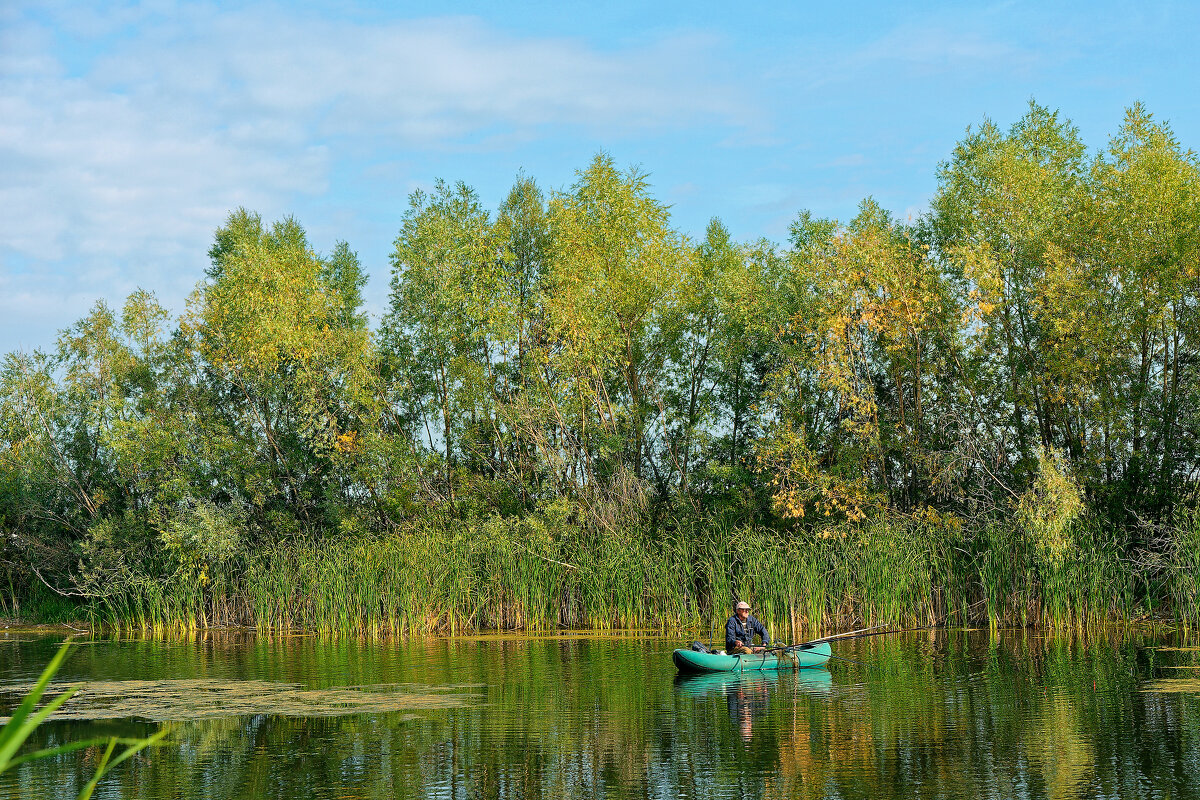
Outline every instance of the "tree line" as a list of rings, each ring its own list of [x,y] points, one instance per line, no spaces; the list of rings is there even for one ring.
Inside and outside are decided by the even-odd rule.
[[[839,537],[872,519],[904,519],[964,530],[1015,519],[1046,560],[1071,559],[1101,528],[1129,554],[1161,555],[1179,542],[1159,534],[1193,508],[1200,460],[1200,159],[1139,104],[1104,147],[1090,152],[1074,126],[1057,112],[1034,103],[1007,131],[988,120],[970,129],[942,165],[929,211],[914,220],[899,220],[868,197],[849,222],[797,214],[786,242],[737,242],[715,217],[699,241],[678,231],[643,173],[598,154],[565,189],[547,192],[522,175],[497,209],[489,210],[468,184],[442,182],[411,195],[395,239],[387,313],[373,330],[363,309],[364,269],[347,243],[316,254],[300,224],[290,217],[270,224],[241,208],[215,233],[207,272],[177,318],[141,290],[116,310],[100,302],[49,350],[7,354],[0,377],[0,513],[8,573],[67,595],[94,598],[135,574],[216,576],[246,552],[295,540],[389,536],[418,520],[433,530],[452,521],[565,513],[582,531],[662,530],[682,517],[762,526],[785,538]]]

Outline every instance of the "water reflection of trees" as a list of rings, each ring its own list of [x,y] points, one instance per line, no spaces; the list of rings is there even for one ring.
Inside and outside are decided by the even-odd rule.
[[[480,682],[478,704],[464,710],[314,719],[259,716],[183,724],[168,747],[115,776],[109,792],[121,797],[548,797],[821,798],[1134,796],[1150,785],[1179,796],[1200,783],[1200,711],[1193,699],[1138,692],[1150,656],[1133,642],[1009,637],[933,636],[842,645],[839,652],[871,666],[837,665],[829,672],[667,682],[661,672],[667,654],[642,652],[647,645],[606,642],[434,644],[443,651],[367,654],[313,646],[311,657],[332,660],[375,683],[391,668],[408,680]],[[68,796],[88,767],[62,758],[37,773],[21,772],[21,787],[63,787],[57,796]],[[113,732],[140,733],[145,725],[106,723]],[[330,666],[294,665],[321,681]],[[66,739],[66,729],[50,726],[50,734]],[[280,680],[295,677],[275,664]]]

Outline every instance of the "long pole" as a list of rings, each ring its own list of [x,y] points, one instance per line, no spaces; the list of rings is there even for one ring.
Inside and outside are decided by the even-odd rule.
[[[886,623],[866,628],[842,633],[807,641],[802,644],[812,644],[844,638],[847,638],[879,629],[886,626]],[[880,632],[885,633],[890,631]]]
[[[862,638],[880,635],[885,635],[906,632],[925,631],[934,630],[935,626],[920,627],[901,629],[895,629],[869,632],[852,632],[813,641],[816,643],[842,638]],[[869,631],[873,629],[865,629]]]
[[[878,631],[877,629],[885,626],[881,624],[873,627],[857,630],[811,640],[805,642],[767,648],[771,650],[810,649],[818,644],[830,641],[848,638],[862,638],[872,636],[906,632],[931,630],[927,627]]]
[[[802,644],[767,648],[764,653],[775,651],[782,651],[786,652],[791,650],[802,649],[811,649],[811,643],[806,643]],[[865,667],[871,666],[862,662],[842,656],[829,654],[827,658],[845,661]]]
[[[848,638],[861,638],[879,635],[884,635],[897,633],[930,630],[930,627],[924,627],[878,631],[877,628],[885,626],[879,625],[871,628],[867,628],[812,640],[794,645],[788,645],[785,649],[810,649],[815,645],[829,641]]]

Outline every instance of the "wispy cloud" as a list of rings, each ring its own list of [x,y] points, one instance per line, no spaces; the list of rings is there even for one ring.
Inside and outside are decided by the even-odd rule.
[[[144,102],[184,103],[205,113],[255,121],[271,135],[395,135],[428,146],[500,123],[518,127],[548,124],[572,124],[608,128],[682,125],[707,117],[729,122],[746,113],[746,106],[730,88],[712,85],[702,68],[711,42],[703,37],[667,38],[645,47],[612,52],[598,51],[572,39],[520,38],[502,34],[471,18],[447,18],[368,25],[293,17],[264,10],[205,17],[185,24],[163,23],[148,30],[137,43],[97,62],[95,77],[107,86],[132,86]]]
[[[189,285],[200,273],[181,267],[201,262],[212,231],[229,210],[242,204],[266,212],[286,208],[289,197],[325,193],[340,155],[355,152],[390,162],[437,150],[505,149],[558,126],[605,138],[707,123],[735,130],[755,124],[756,110],[708,69],[715,42],[699,35],[672,36],[616,49],[599,49],[576,39],[521,37],[499,32],[476,19],[458,17],[368,24],[300,16],[276,7],[223,12],[209,6],[112,5],[81,9],[69,4],[57,7],[8,7],[0,17],[0,157],[5,175],[0,190],[0,265],[11,274],[19,262],[59,275],[86,295],[105,294],[114,269],[121,282],[177,291],[163,273],[187,271]],[[62,296],[63,286],[46,280],[46,303]]]
[[[875,41],[866,44],[851,55],[851,60],[864,68],[885,65],[898,66],[925,73],[943,73],[957,70],[1002,68],[1010,70],[1030,67],[1043,62],[1042,56],[1026,48],[1000,38],[995,38],[974,30],[963,30],[952,26],[905,24],[894,29]]]
[[[840,85],[853,85],[868,81],[881,86],[892,86],[902,80],[927,80],[933,77],[961,77],[989,74],[1010,76],[1028,74],[1049,64],[1052,59],[1045,50],[1035,49],[988,23],[998,9],[981,6],[949,18],[944,15],[912,18],[863,41],[845,42],[815,41],[800,49],[799,56],[781,61],[771,73],[772,77],[796,80],[808,90]]]

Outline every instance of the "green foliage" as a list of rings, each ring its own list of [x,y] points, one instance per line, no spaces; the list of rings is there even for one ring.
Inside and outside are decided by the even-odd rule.
[[[1064,468],[1059,454],[1044,451],[1040,454],[1038,475],[1033,484],[1021,497],[1016,515],[1030,543],[1041,561],[1057,567],[1077,555],[1076,524],[1085,508],[1079,489]]]
[[[848,222],[797,214],[786,243],[738,242],[716,218],[697,242],[678,232],[643,172],[599,153],[564,190],[545,194],[523,174],[494,212],[462,181],[413,193],[394,242],[388,311],[375,332],[363,314],[365,275],[352,248],[340,241],[328,256],[314,252],[302,225],[237,209],[215,233],[209,270],[178,320],[140,290],[118,312],[101,303],[63,333],[53,353],[9,354],[0,368],[0,522],[10,583],[82,602],[95,619],[157,629],[229,623],[367,631],[504,626],[682,624],[723,606],[732,592],[761,592],[768,613],[796,628],[858,617],[927,622],[949,614],[1001,622],[1087,623],[1140,608],[1195,616],[1195,585],[1188,583],[1200,434],[1200,160],[1139,104],[1103,150],[1090,155],[1072,123],[1035,102],[1007,131],[988,120],[970,130],[941,167],[929,215],[901,222],[869,197]],[[34,592],[12,588],[5,603],[15,612]]]
[[[266,229],[257,216],[240,210],[231,216],[212,251],[213,269],[182,328],[197,335],[196,348],[205,365],[224,432],[232,441],[219,441],[216,457],[225,462],[227,491],[262,509],[287,508],[304,519],[311,519],[324,500],[325,485],[341,452],[353,449],[358,430],[368,419],[374,399],[372,345],[357,306],[363,281],[355,255],[341,244],[331,259],[320,258],[310,250],[304,230],[291,218]]]
[[[145,739],[135,739],[112,737],[78,741],[19,755],[20,748],[36,728],[76,693],[77,689],[70,689],[38,707],[48,687],[50,681],[65,659],[70,646],[68,641],[59,650],[44,670],[36,683],[0,730],[0,774],[28,761],[50,757],[87,748],[104,746],[104,750],[98,760],[94,774],[78,795],[79,800],[86,800],[92,796],[100,780],[110,771],[142,750],[156,743],[170,732],[167,727]],[[113,758],[113,754],[119,744],[125,748]]]
[[[1193,462],[1191,402],[1184,397],[1190,367],[1186,354],[1196,343],[1195,318],[1187,297],[1195,285],[1200,168],[1194,153],[1182,150],[1167,127],[1155,122],[1142,106],[1134,106],[1106,151],[1097,154],[1089,168],[1076,130],[1044,107],[1035,106],[1004,136],[990,122],[966,138],[942,172],[932,225],[939,251],[962,277],[968,317],[967,373],[977,397],[992,412],[978,416],[989,429],[985,447],[1010,466],[998,479],[1022,487],[1036,474],[1040,449],[1056,448],[1066,452],[1076,472],[1119,524],[1130,511],[1160,514],[1187,479],[1181,465]]]
[[[193,501],[179,505],[164,521],[160,538],[165,552],[184,571],[197,573],[202,580],[208,580],[210,572],[222,572],[229,563],[243,552],[243,538],[247,530],[247,516],[244,510],[235,506],[218,506],[208,501]]]

